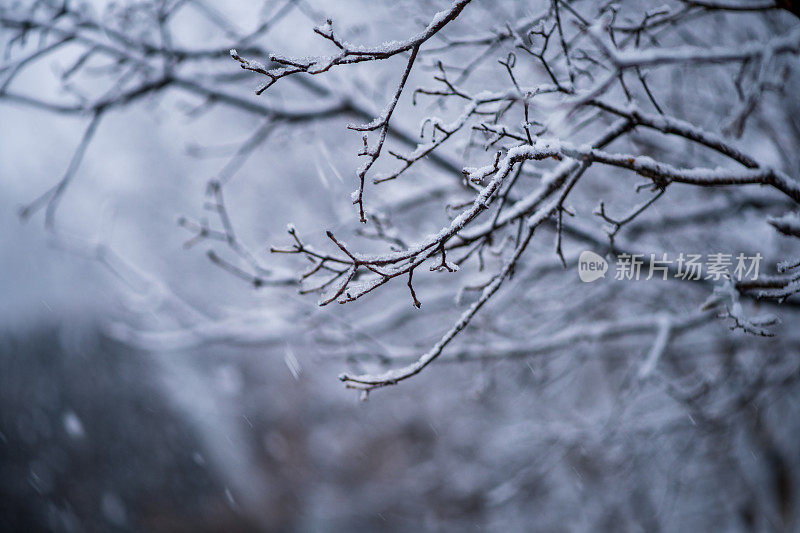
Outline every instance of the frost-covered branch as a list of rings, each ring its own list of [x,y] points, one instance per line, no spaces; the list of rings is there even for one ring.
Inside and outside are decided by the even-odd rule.
[[[123,17],[48,2],[0,8],[8,54],[0,65],[0,104],[89,119],[61,181],[22,210],[26,218],[45,208],[45,225],[53,230],[56,210],[69,185],[78,179],[100,121],[121,112],[185,98],[186,117],[193,119],[212,112],[247,125],[246,138],[222,151],[228,159],[210,170],[200,214],[179,216],[188,248],[202,247],[212,265],[256,288],[294,287],[302,294],[317,293],[320,305],[360,302],[329,313],[352,330],[375,321],[376,336],[413,329],[402,357],[387,362],[407,365],[384,373],[346,372],[341,378],[349,387],[370,390],[412,378],[437,359],[478,350],[490,357],[583,342],[590,333],[575,331],[538,344],[523,338],[532,324],[558,322],[542,295],[565,267],[563,291],[549,298],[565,301],[578,250],[587,246],[613,260],[621,254],[648,254],[669,246],[726,246],[764,255],[770,263],[755,279],[720,279],[626,288],[626,304],[616,305],[608,324],[633,324],[642,313],[659,318],[632,328],[652,335],[638,374],[648,377],[667,355],[674,336],[698,316],[646,305],[659,299],[701,302],[714,288],[713,310],[729,328],[759,337],[774,334],[778,322],[750,312],[753,299],[791,309],[800,286],[798,260],[784,260],[800,231],[790,215],[800,201],[800,166],[792,155],[799,140],[794,92],[800,34],[791,5],[764,2],[684,1],[667,4],[542,0],[509,21],[503,7],[456,0],[415,27],[412,20],[383,20],[385,8],[375,6],[369,30],[386,42],[374,46],[352,43],[347,23],[329,21],[313,30],[334,51],[329,55],[294,57],[281,52],[294,44],[273,39],[272,28],[319,16],[301,2],[286,2],[242,32],[223,13],[180,2],[131,6],[146,22],[132,29]],[[339,165],[354,166],[356,222],[340,219],[324,165],[316,165],[323,188],[302,181],[303,197],[287,198],[286,188],[273,187],[268,171],[253,180],[247,162],[277,150],[282,156],[281,180],[289,182],[305,179],[307,159],[323,159],[338,177]],[[229,188],[235,177],[237,187],[269,187],[269,200],[310,219],[288,227],[288,244],[254,244]],[[196,323],[159,335],[126,333],[153,345],[261,338],[231,318],[214,321],[198,317]],[[173,21],[192,8],[213,25],[225,45],[193,45],[173,35]],[[24,72],[63,56],[68,62],[57,70],[56,91],[31,91],[20,83]],[[362,134],[352,152],[360,164],[315,148],[329,142],[345,146],[331,118]],[[393,297],[395,288],[403,294],[401,309],[379,320],[360,310]],[[770,248],[763,238],[744,239],[738,228],[758,225],[791,238]],[[458,318],[425,321],[424,335],[408,324],[444,310],[447,293],[456,297]],[[341,83],[360,65],[392,83]],[[483,336],[475,349],[453,340],[464,335]],[[411,36],[397,42],[381,36],[390,22],[395,34]],[[241,83],[261,80],[257,99]],[[286,224],[270,214],[253,225]],[[521,301],[508,301],[509,284]],[[427,351],[421,341],[439,338]],[[676,278],[678,271],[670,267],[664,277]],[[616,337],[604,329],[597,339]],[[541,268],[542,257],[557,261]],[[713,23],[714,43],[706,38]]]

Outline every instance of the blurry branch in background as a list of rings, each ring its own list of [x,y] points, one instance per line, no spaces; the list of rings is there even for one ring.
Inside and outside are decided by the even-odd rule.
[[[53,113],[90,117],[85,132],[61,181],[22,210],[25,219],[45,207],[45,226],[54,233],[57,204],[75,177],[102,116],[173,90],[203,99],[195,114],[221,104],[259,117],[259,125],[207,186],[205,209],[211,218],[180,217],[179,224],[190,233],[186,248],[210,243],[209,261],[255,287],[296,285],[302,293],[320,293],[320,305],[351,303],[395,280],[406,285],[411,307],[420,308],[426,300],[413,285],[431,272],[457,279],[459,269],[489,275],[483,282],[453,289],[454,294],[476,293],[470,304],[429,350],[383,373],[342,373],[346,386],[365,391],[394,384],[414,376],[447,351],[453,341],[533,256],[531,242],[545,230],[555,233],[554,255],[565,268],[567,244],[589,242],[612,257],[664,228],[645,218],[654,205],[670,201],[681,184],[719,190],[720,203],[675,210],[673,224],[709,228],[746,206],[786,236],[800,237],[794,218],[768,218],[772,207],[796,210],[800,195],[796,161],[777,169],[762,153],[738,139],[769,120],[759,118],[765,102],[791,103],[784,85],[793,76],[800,47],[800,30],[786,10],[797,13],[795,3],[678,1],[652,9],[645,1],[601,2],[556,0],[533,2],[536,14],[513,22],[504,20],[489,6],[458,0],[427,18],[422,30],[408,38],[373,46],[351,43],[330,20],[312,30],[336,51],[331,55],[294,58],[258,45],[273,27],[295,10],[313,18],[320,16],[301,1],[279,2],[251,33],[243,33],[223,14],[196,0],[139,2],[100,18],[80,4],[45,1],[0,8],[0,25],[8,36],[0,77],[0,104],[26,105]],[[298,277],[266,265],[242,240],[232,223],[223,189],[251,155],[268,142],[272,131],[335,117],[359,120],[346,126],[364,135],[353,200],[362,227],[352,232],[389,246],[388,253],[363,253],[329,230],[327,248],[313,246],[289,224],[289,244],[271,248],[275,254],[302,257],[309,265]],[[800,291],[800,266],[791,259],[780,264],[777,275],[721,285],[700,316],[682,317],[663,314],[631,332],[654,331],[655,339],[642,364],[641,376],[650,376],[677,333],[716,315],[744,332],[766,337],[776,320],[747,316],[739,297],[783,301]],[[408,205],[390,198],[384,210],[371,210],[364,200],[369,170],[384,160],[396,170],[373,174],[372,184],[397,183],[434,166],[451,178],[452,187],[423,191]],[[393,88],[374,107],[322,80],[328,72],[373,63],[397,67]],[[588,179],[604,179],[614,192],[649,191],[648,199],[622,209],[617,198],[601,198],[592,224],[607,223],[605,241],[584,228],[570,202]],[[51,99],[12,89],[20,72],[68,47],[80,51],[77,59],[61,73],[62,94]],[[230,41],[230,47],[209,48],[176,46],[171,23],[188,9],[210,20]],[[715,100],[700,117],[687,107],[681,85],[668,82],[688,74],[732,89],[730,101]],[[432,221],[444,209],[451,220],[423,239],[399,233],[390,215],[413,218],[411,212],[432,199],[438,209],[425,207]],[[396,111],[410,91],[413,105],[426,98],[455,118],[423,116],[418,135],[405,129]],[[770,124],[774,131],[767,137],[776,152],[792,154],[800,139],[798,127]],[[267,79],[255,97],[245,95],[230,71],[232,57],[244,69]],[[283,79],[316,96],[285,102],[268,90]],[[481,148],[485,154],[475,168],[455,163],[446,149],[465,145],[467,155]],[[740,17],[770,22],[745,41],[740,36]],[[715,24],[721,43],[711,47],[695,34],[697,26]],[[407,90],[420,66],[433,70],[433,85]],[[730,192],[751,185],[763,186],[769,199]],[[133,29],[124,23],[130,12],[140,12],[148,22]],[[489,79],[478,76],[494,58],[500,77]],[[78,89],[81,75],[96,80],[91,91]],[[577,342],[587,335],[574,331],[557,342]],[[624,179],[625,174],[640,180],[633,188]],[[496,354],[524,351],[519,345]],[[407,147],[388,149],[393,139]]]
[[[517,344],[511,343],[495,343],[485,346],[478,344],[465,344],[449,350],[447,356],[441,358],[440,362],[459,363],[469,361],[486,361],[521,358],[552,354],[558,350],[577,348],[583,343],[595,343],[622,337],[649,334],[654,335],[653,347],[648,358],[642,364],[641,373],[643,378],[651,373],[666,345],[667,336],[662,332],[668,330],[670,337],[702,326],[715,318],[715,313],[711,311],[701,311],[685,316],[660,315],[651,317],[633,317],[629,319],[573,325],[551,335],[535,339],[531,342]],[[410,364],[416,362],[418,355],[401,347],[391,347],[387,353],[378,354],[388,363]],[[358,360],[369,360],[376,356],[374,351],[357,352],[352,349],[336,352],[330,355]]]
[[[73,178],[79,167],[89,144],[91,141],[100,122],[102,111],[95,111],[71,160],[68,168],[61,180],[52,188],[39,197],[20,209],[19,215],[21,219],[26,220],[37,211],[43,207],[46,207],[45,216],[45,225],[48,230],[53,231],[55,227],[55,213],[59,202],[65,190]]]

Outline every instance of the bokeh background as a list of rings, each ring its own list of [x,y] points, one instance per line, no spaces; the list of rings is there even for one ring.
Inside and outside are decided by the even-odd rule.
[[[435,530],[546,531],[790,531],[797,527],[800,407],[797,363],[800,347],[793,304],[759,307],[782,316],[774,338],[753,338],[714,320],[674,337],[653,380],[637,381],[637,372],[653,341],[652,334],[585,342],[507,359],[437,363],[407,383],[371,394],[366,403],[336,380],[340,371],[366,364],[374,344],[396,346],[414,354],[433,343],[464,308],[454,300],[459,287],[482,275],[466,268],[461,278],[421,277],[417,290],[424,306],[416,312],[402,282],[351,306],[317,309],[315,295],[299,295],[294,287],[255,288],[209,262],[206,243],[184,250],[189,234],[176,223],[179,217],[203,218],[206,185],[262,122],[260,118],[174,89],[142,99],[105,116],[57,212],[60,239],[43,228],[41,213],[21,222],[18,210],[60,179],[79,141],[88,118],[53,113],[0,99],[0,528],[6,531],[311,531]],[[354,184],[360,136],[343,128],[349,118],[338,116],[300,124],[277,124],[225,188],[239,236],[266,263],[280,272],[294,272],[303,262],[269,255],[269,246],[288,244],[286,223],[323,247],[325,229],[351,234],[358,224],[349,196]],[[510,329],[513,341],[533,343],[565,327],[667,311],[683,316],[695,311],[711,293],[711,287],[655,282],[628,286],[608,280],[582,285],[574,268],[558,271],[551,232],[533,247],[547,265],[522,270],[464,335],[464,343],[492,348],[491,339]],[[767,191],[696,190],[685,187],[655,206],[636,235],[646,251],[762,252],[767,270],[798,248],[763,221],[763,214],[781,214],[792,206]],[[389,2],[295,2],[259,43],[290,54],[318,53],[320,44],[310,28],[330,16],[353,42],[379,42],[417,32],[447,2],[430,0]],[[286,6],[269,2],[189,2],[170,27],[179,46],[228,50],[235,31],[248,32]],[[17,93],[55,99],[70,96],[65,86],[92,93],[109,82],[99,68],[64,82],[58,78],[81,52],[68,46],[13,79]],[[324,87],[379,108],[396,81],[398,62],[330,72]],[[797,23],[789,13],[755,14],[731,22],[727,15],[699,19],[685,31],[712,41],[759,38]],[[188,75],[255,102],[260,80],[224,56],[188,67]],[[700,121],[722,90],[700,75],[658,79],[657,89]],[[150,2],[113,3],[97,1],[81,7],[90,15],[146,39]],[[465,12],[453,35],[472,35],[487,19],[517,21],[548,7],[546,2],[496,2]],[[431,163],[404,181],[369,194],[377,204],[392,204],[453,181],[441,167]],[[426,236],[448,219],[438,192],[398,214],[400,230]],[[612,172],[578,192],[574,207],[602,235],[590,214],[600,198],[625,202],[636,195],[617,191],[619,175]],[[797,153],[781,154],[757,127],[738,141],[788,172],[798,169]],[[397,116],[398,126],[413,133],[429,112],[453,117],[457,107],[413,106],[404,95]],[[288,82],[267,95],[272,103],[314,105],[321,97]],[[508,84],[494,58],[481,64],[472,80],[476,87],[497,88]],[[688,205],[720,210],[709,223],[687,225],[670,218]],[[458,143],[443,154],[452,161],[484,165],[485,153],[463,151]],[[789,109],[769,100],[762,116],[799,116],[795,97]],[[412,75],[409,86],[429,85],[435,71],[432,59]],[[104,245],[114,256],[87,256],[85,243]],[[24,12],[25,2],[5,1],[0,14]],[[587,243],[572,239],[564,245],[573,259]],[[12,58],[36,47],[36,39],[10,51]],[[470,59],[457,54],[448,59],[455,67]],[[644,135],[639,146],[659,154]],[[631,10],[653,8],[646,2],[632,2]],[[680,102],[684,89],[695,98]]]

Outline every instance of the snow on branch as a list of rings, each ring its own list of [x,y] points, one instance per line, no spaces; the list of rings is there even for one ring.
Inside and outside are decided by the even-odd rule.
[[[377,323],[386,335],[428,312],[433,293],[458,295],[459,316],[452,324],[427,323],[440,339],[427,349],[410,339],[403,357],[387,361],[405,365],[382,373],[344,372],[346,386],[367,391],[408,380],[441,357],[491,358],[534,353],[629,333],[648,333],[637,377],[653,376],[677,334],[716,316],[737,331],[760,337],[772,335],[777,321],[771,313],[751,314],[752,301],[791,308],[800,289],[800,262],[762,240],[757,223],[791,237],[800,236],[796,215],[774,216],[796,210],[800,197],[795,98],[800,29],[783,3],[696,0],[653,6],[631,1],[604,2],[544,0],[518,20],[506,20],[500,5],[458,0],[415,27],[413,21],[384,19],[384,9],[374,6],[375,32],[392,23],[409,38],[371,46],[347,41],[331,20],[313,30],[332,51],[328,56],[292,57],[281,53],[282,44],[269,32],[290,13],[309,15],[302,2],[290,2],[248,33],[237,30],[222,12],[202,11],[226,46],[186,42],[172,34],[186,3],[180,3],[133,28],[112,11],[102,16],[68,3],[15,4],[0,8],[0,24],[7,53],[0,62],[0,105],[26,106],[45,112],[87,119],[62,178],[20,211],[25,220],[44,210],[45,228],[59,236],[56,212],[92,154],[91,145],[109,116],[148,105],[160,114],[175,94],[190,120],[214,110],[249,127],[245,139],[223,149],[225,162],[210,170],[199,211],[178,217],[187,250],[202,247],[212,265],[260,290],[294,287],[302,294],[317,294],[321,306],[350,303],[337,327],[357,329],[367,322],[358,312],[364,296],[392,299],[389,284],[400,286],[403,310]],[[705,280],[691,287],[712,295],[704,312],[651,309],[638,321],[648,300],[693,298],[682,279],[665,287],[633,288],[613,318],[596,327],[577,327],[537,342],[523,338],[531,324],[555,320],[541,303],[544,271],[536,266],[544,255],[567,269],[578,248],[590,245],[607,256],[685,240],[756,247],[778,267],[756,279]],[[357,164],[343,157],[328,166],[352,165],[356,180],[351,198],[359,214],[352,224],[338,219],[328,232],[316,214],[331,211],[333,199],[321,164],[317,169],[325,191],[303,182],[303,198],[269,198],[310,216],[287,228],[287,243],[267,249],[238,224],[237,202],[227,189],[232,180],[248,180],[248,158],[272,151],[284,132],[302,133],[302,141],[279,145],[292,179],[304,179],[303,159],[332,157],[319,147],[339,133],[298,128],[335,118],[360,135]],[[258,318],[233,313],[216,321],[200,314],[158,334],[117,329],[119,335],[144,344],[178,346],[204,342],[273,342],[280,333],[257,325]],[[369,86],[359,93],[316,77],[335,69],[343,76],[361,62],[388,75],[391,87]],[[72,58],[55,72],[54,91],[33,91],[21,86],[22,72],[64,57]],[[467,329],[490,339],[469,348],[453,341]],[[493,307],[512,284],[521,301]],[[254,98],[242,83],[251,75],[264,82]],[[728,228],[746,226],[759,238],[745,239]],[[264,91],[282,79],[292,90]],[[534,272],[521,286],[519,271]],[[716,45],[705,41],[711,23]],[[648,290],[661,297],[639,299]]]

